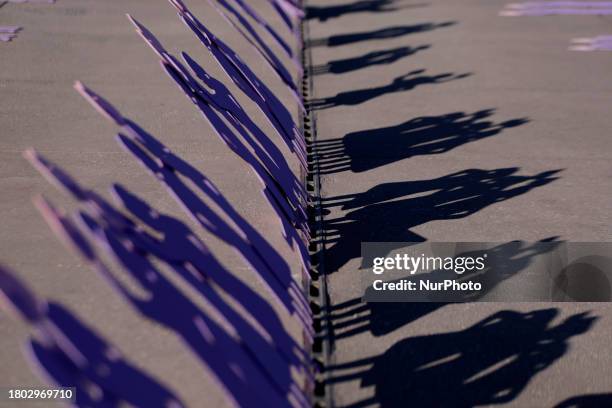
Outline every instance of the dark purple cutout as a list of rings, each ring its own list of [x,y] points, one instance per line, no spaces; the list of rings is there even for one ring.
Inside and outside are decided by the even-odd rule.
[[[283,160],[283,170],[278,172],[266,153],[252,137],[252,133],[263,142],[267,144],[273,143],[248,119],[247,124],[253,133],[246,132],[242,123],[237,120],[236,115],[244,120],[248,116],[243,113],[232,96],[223,92],[228,89],[204,72],[202,68],[189,58],[190,65],[199,72],[200,77],[207,81],[207,85],[217,90],[214,94],[210,93],[193,78],[182,64],[166,52],[156,38],[143,26],[131,17],[140,34],[162,59],[162,65],[168,74],[200,110],[228,147],[249,164],[255,173],[264,184],[265,188],[272,194],[274,200],[269,200],[275,211],[279,206],[282,211],[278,214],[307,234],[309,233],[306,216],[304,209],[305,194],[299,182]],[[256,156],[248,149],[222,119],[223,117],[232,124],[242,137],[255,151]],[[286,231],[285,236],[289,237],[290,233]],[[234,115],[226,109],[232,109]]]
[[[274,28],[249,4],[244,0],[234,0],[242,9],[248,15],[267,31],[274,40],[283,50],[288,57],[291,58],[299,65],[298,68],[301,69],[301,63],[297,59],[294,54],[291,48],[282,38]]]
[[[315,370],[305,349],[288,333],[274,307],[219,262],[189,226],[178,219],[155,210],[147,202],[117,183],[110,192],[121,209],[79,183],[56,165],[30,149],[23,155],[50,181],[81,204],[81,210],[69,217],[41,197],[34,202],[54,233],[102,277],[119,296],[143,316],[173,331],[209,370],[233,406],[311,407],[306,390],[312,390]],[[61,305],[40,300],[10,273],[0,266],[0,301],[7,300],[3,305],[29,323],[36,331],[28,343],[28,353],[44,377],[56,385],[77,388],[76,401],[77,406],[105,407],[132,406],[178,408],[184,404],[163,385],[125,360],[120,353]],[[253,226],[241,216],[205,176],[91,90],[78,83],[74,86],[98,111],[121,128],[117,141],[164,185],[182,207],[204,229],[234,248],[279,303],[301,322],[307,348],[313,340],[312,316],[306,295],[293,278],[287,262]],[[188,54],[181,53],[183,63],[169,53],[149,30],[130,17],[138,32],[159,57],[163,68],[206,118],[220,139],[255,171],[263,186],[262,192],[278,216],[287,243],[300,255],[304,274],[311,266],[306,243],[311,237],[306,214],[307,193],[280,150],[243,109],[226,86],[214,78]],[[227,45],[207,30],[179,0],[168,0],[178,9],[180,17],[209,50],[232,81],[257,105],[292,152],[296,154],[302,170],[307,169],[306,144],[289,111],[275,95]],[[288,43],[244,0],[216,0],[234,19],[226,18],[248,41],[291,91],[301,110],[305,109],[290,72],[246,17],[264,29],[298,68],[302,68]],[[298,1],[268,0],[299,39],[296,21],[304,16]],[[201,309],[167,277],[169,273],[182,279],[214,309],[222,324]],[[119,280],[97,251],[103,248],[147,296],[137,295]],[[15,27],[0,27],[0,36],[15,36]],[[202,193],[214,203],[214,209],[199,197]]]
[[[243,37],[256,50],[287,86],[291,89],[294,94],[299,95],[296,84],[288,70],[282,62],[261,37],[256,30],[243,15],[226,0],[209,0],[209,2],[229,24],[233,26]],[[232,19],[222,10],[218,7],[216,7],[214,2],[218,3],[238,21],[238,24]],[[301,77],[302,72],[298,73]]]
[[[134,123],[123,117],[105,100],[81,84],[77,84],[77,89],[93,103],[94,107],[121,127],[122,133],[118,140],[154,175],[169,188],[173,195],[187,212],[192,217],[206,229],[230,245],[235,246],[242,256],[251,264],[289,311],[305,312],[300,314],[308,319],[308,307],[304,296],[292,277],[287,264],[265,239],[245,220],[236,211],[223,197],[208,178],[174,154],[157,140]],[[237,232],[199,198],[180,178],[179,174],[190,180],[200,191],[213,200],[218,207],[242,230]],[[287,297],[287,288],[301,306],[296,309],[292,307]],[[286,225],[287,231],[295,233],[295,228]],[[247,241],[242,238],[242,234],[246,235]]]
[[[55,385],[66,387],[76,387],[76,405],[91,407],[116,407],[126,403],[139,407],[179,408],[184,406],[176,396],[163,385],[128,362],[115,347],[104,340],[92,329],[88,327],[68,310],[58,304],[41,300],[22,283],[12,272],[0,267],[0,290],[5,302],[1,305],[15,311],[35,329],[36,335],[29,340],[28,353],[37,369]],[[92,396],[91,389],[96,391]]]
[[[177,9],[182,20],[194,33],[211,53],[228,76],[249,98],[255,102],[271,123],[290,149],[297,154],[303,169],[306,169],[306,150],[303,136],[295,124],[290,113],[269,88],[260,80],[231,48],[207,29],[186,7],[180,0],[169,0]],[[300,109],[305,110],[300,98],[297,98]]]
[[[86,213],[80,213],[80,218],[84,226],[91,231],[99,242],[149,294],[147,301],[135,296],[115,278],[77,227],[45,201],[39,201],[38,206],[47,221],[56,234],[99,272],[123,298],[145,316],[158,322],[175,331],[212,371],[234,398],[245,398],[240,405],[247,401],[268,401],[275,406],[289,406],[284,396],[290,395],[302,402],[299,406],[306,406],[306,399],[298,386],[292,382],[289,370],[292,365],[304,372],[305,368],[298,357],[292,358],[286,355],[282,358],[268,343],[214,292],[195,270],[193,265],[180,265],[176,262],[169,266],[191,284],[197,284],[196,289],[218,310],[245,341],[236,341],[199,309],[157,271],[148,258],[149,253],[160,248],[155,239],[139,230],[129,228],[123,231],[113,228],[120,213],[105,202],[103,211],[98,205],[98,196],[93,207],[100,211],[96,215],[99,221]],[[47,165],[51,166],[46,175],[58,176],[57,183],[66,184],[69,192],[80,191],[79,197],[88,197],[90,192],[79,187],[73,179],[63,180],[68,175],[47,160],[32,152],[31,156],[38,159],[38,168]],[[249,378],[236,377],[231,368],[233,363],[245,372]],[[128,192],[120,187],[114,190],[126,199]],[[276,339],[279,333],[270,333],[272,339]],[[206,264],[213,269],[216,264]],[[165,260],[157,253],[158,259]]]

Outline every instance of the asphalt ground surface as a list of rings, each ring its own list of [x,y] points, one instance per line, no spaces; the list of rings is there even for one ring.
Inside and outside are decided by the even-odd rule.
[[[399,406],[432,407],[476,406],[551,407],[575,396],[605,406],[595,395],[612,392],[612,307],[608,304],[578,303],[362,304],[360,243],[367,241],[467,241],[507,243],[514,240],[611,241],[611,158],[612,54],[603,52],[580,53],[567,51],[572,39],[610,33],[612,20],[609,16],[498,17],[506,2],[498,0],[422,1],[312,1],[308,3],[314,91],[311,101],[317,120],[318,156],[326,234],[325,268],[328,275],[333,350],[328,377],[329,391],[335,406]],[[528,250],[517,249],[516,260],[529,263]]]
[[[360,305],[360,242],[365,241],[507,241],[518,240],[610,241],[610,120],[612,54],[568,52],[571,38],[597,36],[612,31],[611,17],[583,16],[502,18],[497,15],[506,2],[466,0],[440,1],[363,1],[351,2],[310,1],[309,40],[312,55],[319,158],[327,233],[326,265],[332,309],[334,350],[329,372],[331,397],[336,406],[486,406],[549,407],[571,398],[612,392],[611,308],[604,304],[572,304]],[[165,1],[133,0],[108,2],[64,0],[54,5],[6,4],[0,8],[0,24],[25,27],[11,43],[0,43],[0,206],[0,261],[18,272],[39,294],[61,302],[123,351],[129,360],[170,387],[190,406],[223,406],[222,397],[206,372],[174,335],[138,316],[93,272],[62,248],[30,203],[31,197],[40,192],[69,209],[72,203],[48,184],[20,156],[24,149],[32,145],[87,185],[103,193],[118,180],[159,210],[189,221],[164,189],[118,146],[113,137],[116,131],[72,90],[72,81],[81,79],[207,175],[235,205],[299,271],[297,259],[284,243],[274,215],[260,193],[256,178],[217,140],[202,117],[158,67],[155,56],[132,30],[123,13],[130,12],[155,33],[171,51],[187,50],[221,79],[223,75]],[[23,359],[21,348],[30,330],[3,316],[0,322],[0,378],[5,386],[42,385]],[[191,9],[243,56],[289,106],[293,102],[280,83],[206,3],[190,2]],[[247,281],[250,274],[230,249],[202,234],[216,255]],[[243,103],[264,128],[267,124],[252,105]],[[275,16],[262,0],[256,4],[273,21]],[[298,329],[287,319],[287,326],[298,336]]]

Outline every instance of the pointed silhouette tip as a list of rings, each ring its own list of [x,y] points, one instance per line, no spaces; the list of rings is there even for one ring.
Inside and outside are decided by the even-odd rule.
[[[38,155],[37,151],[32,147],[30,147],[25,149],[22,153],[22,157],[23,157],[31,163],[35,161],[37,161]]]
[[[80,81],[78,81],[78,80],[74,82],[73,87],[81,96],[87,99],[91,99],[91,93],[92,93],[90,89]]]
[[[131,15],[132,14],[126,13],[126,16],[133,26],[135,26],[138,31],[139,31],[142,29],[142,25]]]
[[[73,84],[73,88],[77,90],[77,91],[81,90],[85,88],[84,84],[79,80],[75,80]]]

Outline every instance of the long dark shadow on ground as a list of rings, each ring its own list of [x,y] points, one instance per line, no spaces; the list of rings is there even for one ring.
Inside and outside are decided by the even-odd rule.
[[[583,395],[570,398],[566,400],[555,406],[555,408],[591,408],[612,407],[612,393],[606,393],[602,394],[597,394]]]
[[[471,75],[470,73],[458,74],[446,73],[435,75],[429,75],[425,74],[426,69],[419,69],[400,76],[393,79],[392,83],[378,87],[353,90],[349,91],[341,92],[334,96],[315,99],[309,102],[308,105],[312,110],[318,110],[331,108],[339,106],[352,106],[361,104],[378,97],[391,93],[408,91],[422,85],[442,84],[453,80],[462,79]]]
[[[316,47],[323,46],[332,47],[358,43],[367,41],[392,39],[407,35],[425,32],[440,28],[448,27],[457,23],[454,20],[441,23],[424,23],[412,25],[388,27],[369,31],[335,35],[325,38],[312,39],[307,42],[306,47]]]
[[[339,206],[347,212],[342,216],[324,220],[325,240],[327,244],[325,255],[327,272],[332,273],[338,270],[349,261],[360,256],[360,242],[421,242],[427,239],[409,230],[430,221],[457,219],[464,218],[492,205],[526,193],[533,189],[547,184],[557,179],[556,174],[561,170],[551,170],[532,175],[520,175],[518,167],[487,170],[483,169],[468,169],[441,177],[428,180],[407,181],[381,184],[365,192],[322,199],[324,208]]]
[[[424,7],[428,5],[427,3],[419,3],[395,6],[396,0],[360,0],[346,4],[337,4],[326,6],[306,6],[306,19],[317,19],[320,21],[325,21],[329,19],[336,18],[349,14],[364,12],[372,13],[389,12],[407,8],[415,8]]]
[[[414,54],[422,50],[430,48],[430,45],[422,45],[417,47],[400,47],[391,49],[375,51],[356,57],[349,58],[331,61],[327,63],[313,67],[311,73],[314,75],[318,75],[330,73],[333,74],[342,74],[378,65],[384,65],[393,63],[403,58]]]
[[[518,118],[496,123],[490,120],[496,109],[487,109],[472,113],[455,112],[437,116],[418,117],[397,125],[371,129],[350,133],[342,138],[318,141],[315,148],[318,160],[318,169],[321,174],[329,174],[343,171],[362,172],[415,156],[445,153],[464,144],[500,134],[503,130],[528,123],[528,118]]]
[[[353,336],[368,331],[375,336],[383,336],[405,325],[413,322],[449,304],[440,302],[392,303],[376,302],[362,303],[361,298],[356,298],[331,306],[326,329],[334,341]],[[485,269],[484,272],[463,275],[476,282],[480,282],[486,290],[472,293],[465,293],[464,301],[476,301],[484,296],[504,281],[518,275],[529,267],[533,260],[542,254],[554,250],[561,242],[555,237],[550,237],[540,241],[551,243],[550,245],[542,245],[538,243],[528,243],[516,241],[500,244],[486,251],[492,255],[504,253],[504,262],[496,264],[494,268]],[[458,257],[473,256],[473,253],[465,252]],[[431,271],[431,277],[435,276],[438,271]]]
[[[398,342],[379,356],[328,367],[331,372],[330,383],[335,383],[358,379],[363,387],[374,386],[374,396],[350,405],[352,408],[369,406],[373,404],[383,407],[421,406],[426,407],[469,407],[510,402],[522,392],[534,376],[548,368],[568,351],[570,339],[589,330],[597,318],[587,312],[573,315],[554,326],[553,321],[559,314],[558,308],[536,310],[525,313],[507,310],[500,311],[463,330],[423,336],[409,337]],[[349,374],[343,374],[341,370],[353,369]]]
[[[329,385],[358,380],[362,388],[373,387],[373,395],[349,406],[353,408],[370,406],[393,407],[467,407],[512,402],[537,374],[547,369],[567,352],[570,339],[589,330],[597,319],[589,313],[578,313],[555,325],[559,310],[550,308],[525,313],[507,310],[500,311],[463,330],[405,338],[377,356],[327,366]],[[559,169],[525,175],[516,167],[490,169],[472,168],[429,180],[415,180],[381,184],[367,191],[322,199],[322,212],[329,216],[331,207],[341,207],[340,216],[324,219],[325,269],[328,274],[338,271],[351,260],[361,257],[361,242],[422,242],[428,239],[410,230],[431,221],[458,219],[467,217],[489,206],[511,199],[556,180]],[[528,123],[525,117],[496,123],[491,119],[495,109],[472,112],[454,112],[439,116],[418,117],[396,125],[358,131],[339,138],[318,141],[314,147],[318,172],[323,175],[345,171],[363,172],[418,155],[441,154],[467,143],[497,135],[507,129]],[[328,307],[324,327],[331,342],[368,332],[375,336],[384,336],[443,307],[461,307],[446,303],[362,303],[360,297]],[[368,89],[354,89],[311,101],[309,107],[314,110],[358,105],[389,93],[411,90],[420,85],[442,83],[471,75],[447,73],[431,76],[420,70],[395,78],[390,84]],[[455,21],[388,27],[370,31],[340,34],[308,41],[307,47],[352,45],[364,42],[392,39],[454,25]],[[393,62],[408,55],[408,47],[375,52],[314,67],[313,74],[339,74]],[[495,277],[479,277],[494,280],[488,287],[492,288],[525,270],[545,247],[517,242],[509,242],[492,249],[512,254]],[[359,1],[346,6],[333,6],[309,10],[309,18],[327,19],[354,12],[384,12],[393,7],[390,1]],[[581,408],[606,405],[612,397],[608,394],[579,396],[562,402],[557,408]],[[542,241],[559,242],[555,236]]]

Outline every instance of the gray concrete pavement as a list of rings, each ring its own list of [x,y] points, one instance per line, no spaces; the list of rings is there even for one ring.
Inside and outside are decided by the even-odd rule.
[[[334,328],[334,351],[329,372],[333,402],[338,406],[477,406],[551,407],[569,398],[612,392],[609,368],[612,364],[612,308],[605,304],[568,304],[360,305],[360,242],[368,240],[496,241],[556,239],[583,241],[610,241],[610,124],[612,54],[567,52],[571,38],[603,35],[612,28],[611,17],[579,16],[528,18],[498,18],[504,0],[361,1],[309,2],[312,19],[308,20],[314,68],[314,94],[327,232],[326,262]],[[0,261],[18,272],[40,294],[63,303],[122,350],[129,360],[176,392],[190,406],[223,406],[223,399],[206,371],[171,332],[141,318],[121,301],[102,280],[61,247],[29,201],[39,191],[61,205],[73,207],[68,199],[45,182],[19,155],[32,145],[102,194],[117,180],[161,210],[190,223],[167,192],[115,143],[114,129],[72,90],[72,82],[79,78],[209,176],[247,219],[265,234],[298,273],[298,258],[284,244],[275,216],[259,193],[256,177],[219,142],[203,119],[160,69],[153,54],[133,31],[123,14],[129,12],[154,31],[171,51],[188,50],[219,78],[224,77],[165,1],[138,0],[106,1],[63,0],[54,5],[7,4],[0,7],[0,24],[25,27],[12,42],[0,45]],[[30,333],[26,327],[2,316],[0,323],[0,386],[31,386],[41,384],[22,357],[21,347]],[[294,104],[279,82],[226,23],[204,2],[190,1],[193,11],[244,57],[290,107]],[[245,265],[224,245],[202,234],[217,256],[250,283]],[[255,3],[280,28],[282,24],[263,0]],[[268,132],[266,122],[248,100],[243,104]],[[289,329],[298,337],[298,326],[284,316]]]
[[[166,0],[62,0],[53,5],[33,4],[6,4],[0,8],[0,24],[24,26],[17,38],[0,46],[0,262],[16,271],[39,294],[63,304],[120,349],[132,363],[168,386],[189,406],[223,406],[227,403],[205,368],[181,343],[177,336],[156,324],[145,320],[124,303],[94,271],[84,265],[57,241],[31,203],[32,195],[43,193],[56,204],[73,208],[71,200],[47,183],[20,155],[25,148],[33,147],[60,165],[86,185],[105,195],[113,182],[119,182],[148,201],[152,206],[185,221],[199,234],[203,230],[188,219],[168,192],[114,141],[116,130],[71,88],[74,80],[81,80],[112,103],[210,178],[245,217],[270,240],[299,276],[299,258],[287,246],[282,236],[278,219],[262,195],[258,179],[215,135],[205,120],[160,68],[157,57],[134,31],[124,14],[130,12],[156,34],[171,52],[187,51],[240,96],[241,92],[227,81],[217,64],[179,19],[173,7]],[[25,326],[3,316],[0,320],[0,385],[8,387],[41,385],[24,359],[21,349],[30,332]],[[296,110],[295,103],[282,83],[272,74],[259,57],[215,11],[207,2],[187,1],[190,7],[214,32],[233,47],[292,110]],[[202,238],[222,262],[265,296],[271,298],[232,249],[203,232]],[[268,3],[262,0],[254,3],[291,43],[291,37]],[[265,130],[273,134],[265,118],[248,99],[240,97],[245,108]],[[287,328],[301,340],[299,326],[285,315]],[[195,294],[183,285],[182,289],[193,299]],[[277,137],[279,148],[291,157]]]
[[[550,407],[571,397],[612,392],[609,368],[612,364],[612,308],[607,304],[570,304],[360,305],[360,241],[534,241],[553,238],[568,241],[609,241],[612,209],[610,121],[612,53],[573,53],[567,50],[571,38],[595,36],[612,30],[611,17],[571,16],[503,18],[497,15],[506,1],[435,0],[426,2],[406,1],[311,1],[310,31],[319,155],[327,234],[326,265],[332,309],[334,345],[330,375],[332,397],[336,406],[477,406]],[[496,330],[487,330],[483,322],[493,323]]]

